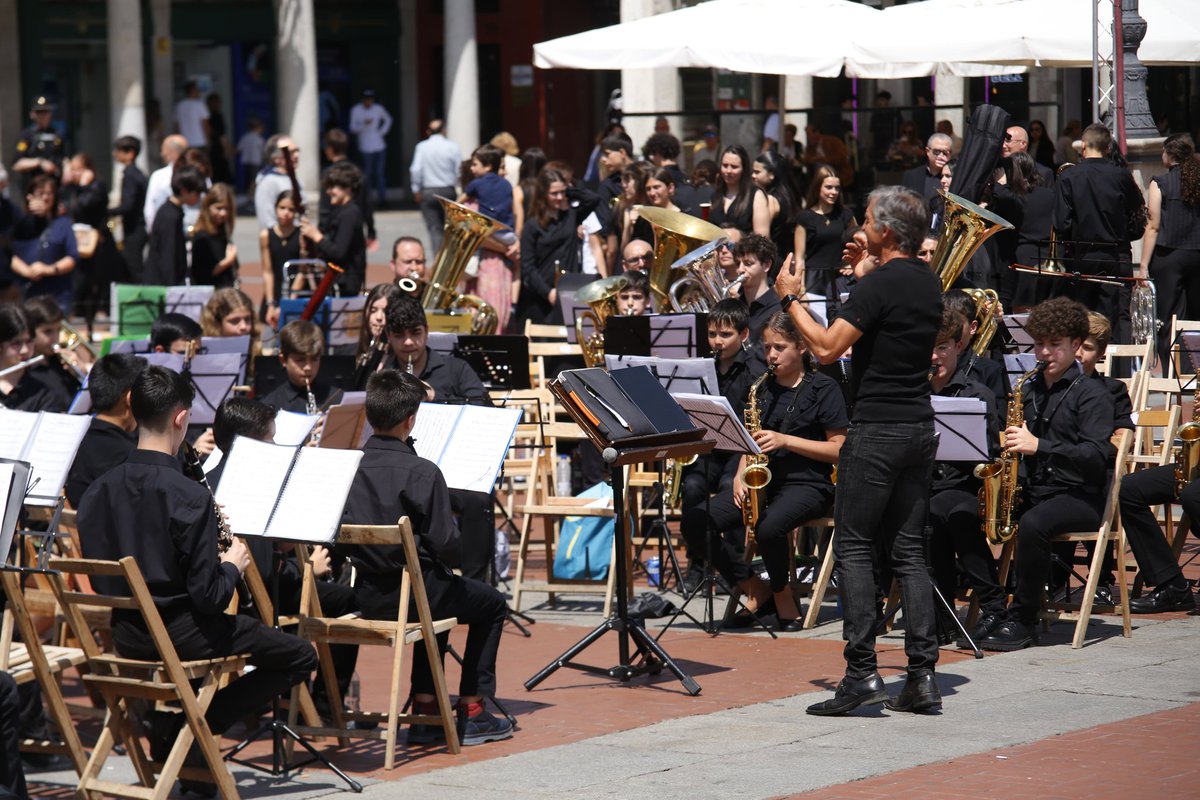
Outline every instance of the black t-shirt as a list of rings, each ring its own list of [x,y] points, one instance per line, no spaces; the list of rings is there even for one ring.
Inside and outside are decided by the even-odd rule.
[[[69,472],[65,487],[65,493],[73,508],[77,508],[84,494],[92,483],[111,469],[124,463],[130,453],[137,449],[137,435],[99,418],[93,418],[78,450]]]
[[[844,206],[839,213],[827,215],[821,214],[811,208],[800,211],[795,220],[796,226],[802,227],[806,230],[805,253],[805,263],[806,273],[813,270],[834,269],[840,267],[843,247],[842,237],[853,216],[853,212]],[[812,286],[812,291],[823,292],[822,287]]]
[[[932,421],[929,375],[932,352],[941,320],[942,306],[940,282],[925,263],[914,258],[896,258],[882,265],[859,281],[838,315],[863,333],[853,346],[851,388],[855,399],[854,418],[855,423],[911,423]]]
[[[760,388],[758,398],[763,429],[818,441],[825,441],[828,430],[845,430],[849,425],[841,390],[835,381],[822,373],[809,373],[797,387],[784,387],[769,378]],[[802,455],[781,450],[772,454],[769,463],[772,473],[772,486],[802,483],[822,483],[831,486],[832,465],[814,460]]]

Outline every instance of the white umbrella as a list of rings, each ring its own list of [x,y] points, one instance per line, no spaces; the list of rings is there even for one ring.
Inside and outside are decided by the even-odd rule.
[[[848,59],[847,73],[865,77],[899,77],[896,73],[921,67],[927,71],[905,74],[934,74],[950,65],[961,66],[971,62],[1000,65],[1088,67],[1092,65],[1093,0],[926,0],[886,9],[854,42],[854,51]],[[1139,58],[1148,65],[1200,63],[1200,14],[1196,14],[1196,0],[1140,0],[1140,15],[1148,21],[1148,32],[1139,50]],[[989,65],[985,74],[996,74]]]
[[[543,68],[612,69],[670,67],[712,67],[751,73],[836,77],[841,71],[855,35],[881,13],[851,0],[711,0],[692,7],[535,44],[534,65]]]

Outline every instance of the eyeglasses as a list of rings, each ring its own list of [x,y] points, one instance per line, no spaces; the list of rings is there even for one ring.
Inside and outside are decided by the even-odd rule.
[[[933,155],[938,156],[950,156],[952,152],[948,149],[944,149],[930,148],[929,150]]]
[[[411,258],[409,259],[401,259],[398,263],[405,264],[424,264],[428,261],[424,258]]]
[[[650,253],[637,256],[623,258],[623,264],[632,264],[646,262],[651,259]]]

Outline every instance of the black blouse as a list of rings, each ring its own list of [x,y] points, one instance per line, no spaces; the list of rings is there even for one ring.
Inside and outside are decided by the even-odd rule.
[[[844,205],[839,213],[828,215],[821,214],[811,208],[802,210],[795,219],[795,227],[803,227],[806,233],[805,248],[805,270],[826,270],[840,268],[843,247],[842,240],[845,231],[853,219],[853,212]]]
[[[748,200],[739,210],[736,198],[727,211],[724,204],[725,191],[723,186],[718,186],[713,191],[711,200],[712,204],[708,221],[719,227],[728,228],[738,228],[744,235],[754,234],[753,221],[753,212],[756,195],[762,193],[761,189],[754,187]]]
[[[766,381],[760,388],[758,399],[763,429],[817,441],[825,441],[829,430],[844,430],[850,425],[840,387],[833,379],[821,373],[808,373],[797,387],[783,387],[773,380]],[[817,483],[831,486],[832,464],[814,460],[802,455],[781,450],[771,454],[769,465],[772,471],[772,486],[801,483]]]

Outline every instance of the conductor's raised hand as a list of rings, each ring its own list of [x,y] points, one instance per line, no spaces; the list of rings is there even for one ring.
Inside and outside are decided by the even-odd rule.
[[[228,550],[220,556],[220,561],[224,563],[231,563],[238,569],[239,573],[244,573],[249,564],[250,558],[250,551],[241,537],[234,536],[232,540],[232,544]]]
[[[797,265],[793,254],[789,253],[782,265],[774,285],[776,293],[780,298],[790,295],[803,295],[805,290],[805,268],[803,264]]]

